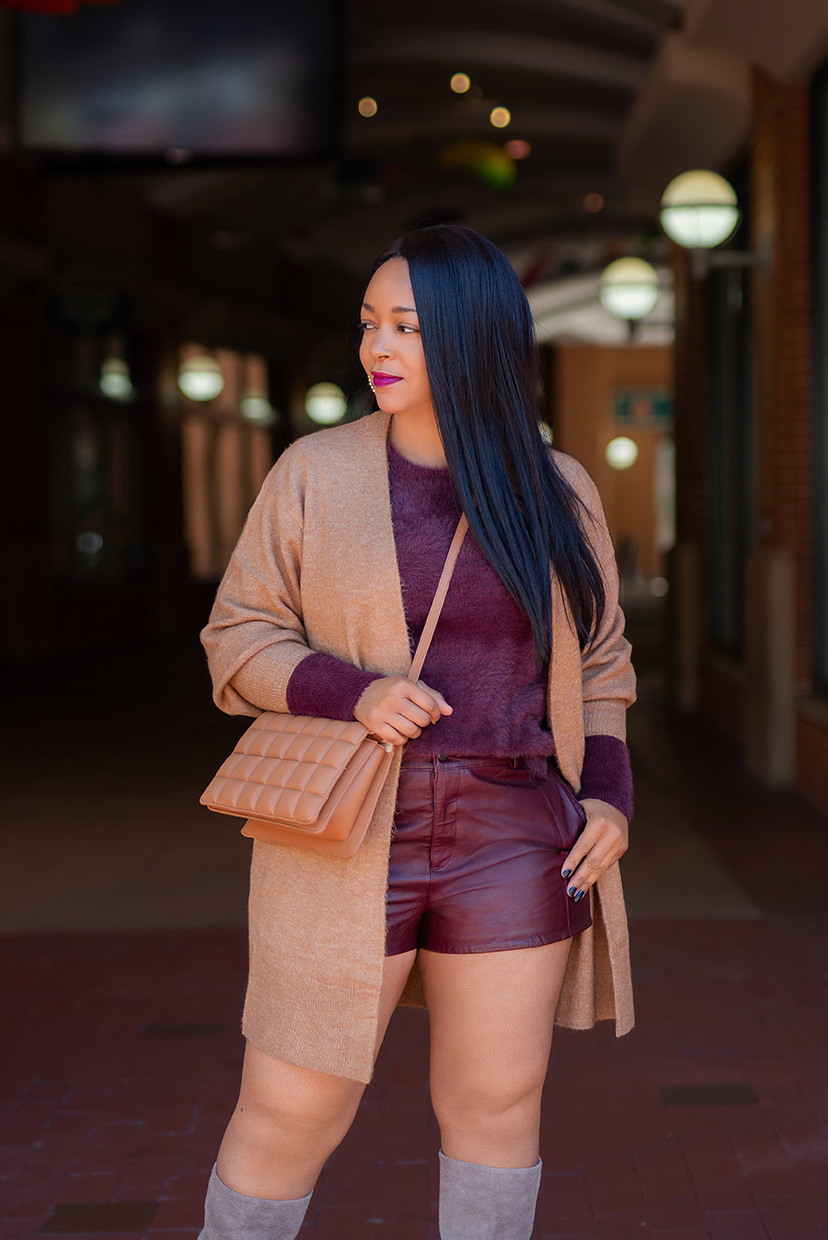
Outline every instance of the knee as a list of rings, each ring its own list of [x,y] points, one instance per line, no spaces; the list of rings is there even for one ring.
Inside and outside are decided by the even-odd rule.
[[[243,1090],[237,1106],[237,1114],[242,1121],[265,1134],[277,1132],[289,1136],[296,1144],[316,1146],[322,1143],[334,1149],[346,1134],[352,1122],[359,1104],[361,1090],[350,1089],[346,1087],[326,1090],[287,1090],[277,1093],[252,1089]]]
[[[447,1082],[432,1086],[432,1103],[439,1125],[499,1124],[514,1119],[520,1122],[529,1113],[533,1114],[539,1109],[544,1076],[522,1075],[511,1077]]]

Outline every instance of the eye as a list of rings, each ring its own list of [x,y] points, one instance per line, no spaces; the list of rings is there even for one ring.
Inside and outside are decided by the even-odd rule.
[[[401,332],[410,333],[417,333],[418,329],[412,326],[408,325],[401,324],[398,328]]]
[[[358,329],[361,334],[363,334],[367,331],[373,328],[373,324],[365,321],[361,321],[358,326]]]

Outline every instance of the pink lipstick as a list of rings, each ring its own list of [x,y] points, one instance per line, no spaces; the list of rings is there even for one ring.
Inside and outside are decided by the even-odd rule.
[[[401,376],[395,376],[379,372],[371,372],[371,377],[375,388],[388,387],[401,380]]]

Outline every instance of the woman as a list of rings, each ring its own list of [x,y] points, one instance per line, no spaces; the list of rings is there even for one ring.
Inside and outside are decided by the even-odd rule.
[[[301,439],[281,456],[254,504],[203,635],[219,707],[233,714],[273,710],[358,720],[397,748],[394,765],[363,846],[348,861],[256,842],[250,878],[250,974],[243,1025],[247,1042],[241,1092],[209,1185],[202,1240],[293,1240],[302,1223],[318,1173],[352,1122],[391,1014],[399,1001],[426,1002],[431,1016],[431,1098],[441,1129],[441,1240],[529,1240],[539,1182],[539,1106],[555,1021],[580,1029],[612,1016],[620,1034],[632,1025],[626,929],[617,860],[626,849],[631,796],[623,714],[635,695],[611,545],[594,486],[577,462],[543,445],[535,405],[532,321],[523,291],[501,251],[469,228],[442,225],[410,233],[379,257],[362,304],[360,359],[379,405],[372,416]],[[461,510],[470,525],[420,682],[405,675]]]

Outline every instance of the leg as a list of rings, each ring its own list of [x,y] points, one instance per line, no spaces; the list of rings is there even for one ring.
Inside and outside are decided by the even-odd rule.
[[[440,1234],[443,1240],[530,1240],[542,1167],[538,1155],[541,1092],[547,1071],[554,1017],[570,947],[568,940],[542,947],[490,953],[455,955],[422,952],[421,965],[432,1026],[432,1100],[441,1130],[443,1149],[440,1154]]]
[[[365,1088],[362,1083],[312,1071],[274,1058],[247,1043],[240,1096],[219,1151],[217,1169],[222,1182],[237,1192],[250,1197],[289,1200],[305,1196],[312,1188],[325,1161],[347,1133]],[[387,958],[381,999],[377,1052],[412,965],[414,951]]]

